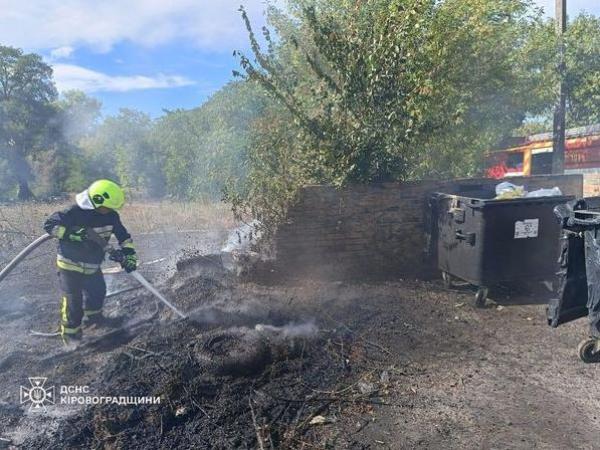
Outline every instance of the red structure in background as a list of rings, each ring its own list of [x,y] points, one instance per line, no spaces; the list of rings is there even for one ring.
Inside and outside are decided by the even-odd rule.
[[[523,176],[551,174],[552,170],[552,158],[553,146],[552,133],[544,133],[518,139],[515,146],[502,150],[489,153],[486,159],[486,176],[493,178],[501,178],[513,176]],[[566,137],[565,162],[565,174],[582,173],[591,173],[600,172],[600,124],[567,130]]]

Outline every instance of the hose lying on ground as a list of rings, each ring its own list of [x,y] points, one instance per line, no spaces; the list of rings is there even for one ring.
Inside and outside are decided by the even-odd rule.
[[[35,240],[26,247],[11,261],[10,261],[6,267],[0,271],[0,283],[5,278],[6,278],[11,271],[26,257],[34,250],[38,247],[43,243],[53,238],[50,234],[44,234]]]

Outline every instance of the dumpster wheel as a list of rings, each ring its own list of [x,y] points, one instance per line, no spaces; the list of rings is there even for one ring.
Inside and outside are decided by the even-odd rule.
[[[475,296],[475,305],[476,307],[481,308],[485,307],[486,302],[489,291],[490,290],[486,287],[479,287]]]
[[[600,363],[600,350],[598,350],[598,339],[591,338],[582,341],[578,346],[578,354],[581,360],[585,363]]]

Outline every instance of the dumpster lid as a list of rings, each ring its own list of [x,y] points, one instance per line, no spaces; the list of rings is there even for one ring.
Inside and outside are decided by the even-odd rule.
[[[566,222],[570,225],[588,226],[597,229],[600,225],[600,211],[580,210],[575,210],[573,216]]]
[[[600,211],[586,210],[576,210],[574,212],[576,216],[578,215],[587,216],[590,218],[600,218]]]
[[[534,197],[520,197],[512,199],[506,199],[484,198],[474,197],[467,195],[440,193],[436,193],[431,196],[437,199],[444,198],[451,198],[462,199],[467,202],[467,206],[474,208],[480,208],[486,206],[495,206],[512,205],[526,203],[540,204],[547,203],[558,203],[571,201],[576,197],[572,196],[556,196]]]

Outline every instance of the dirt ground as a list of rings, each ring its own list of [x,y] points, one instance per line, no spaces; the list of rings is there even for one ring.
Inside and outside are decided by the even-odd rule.
[[[127,317],[128,326],[100,340],[101,334],[87,333],[87,345],[69,352],[52,340],[29,336],[28,329],[48,329],[56,323],[56,294],[52,273],[42,277],[46,284],[16,277],[0,292],[2,327],[0,340],[0,447],[33,448],[444,448],[532,449],[599,448],[600,410],[600,366],[585,365],[577,359],[576,347],[587,331],[584,320],[553,330],[546,325],[543,294],[489,294],[497,302],[477,310],[469,288],[445,289],[441,282],[404,281],[370,284],[304,281],[289,285],[265,285],[235,279],[223,271],[217,259],[197,255],[215,253],[224,236],[210,234],[187,238],[200,243],[193,252],[168,255],[170,269],[166,275],[149,267],[146,273],[191,318],[180,322],[161,308],[155,317],[156,303],[146,293],[136,291],[107,300],[107,312]],[[52,385],[85,385],[98,395],[161,396],[161,405],[48,406],[47,412],[33,412],[19,400],[19,387],[32,377],[46,377]],[[158,258],[151,237],[141,253],[146,261]],[[122,273],[111,277],[113,289],[128,284]],[[235,366],[214,364],[234,355]]]

